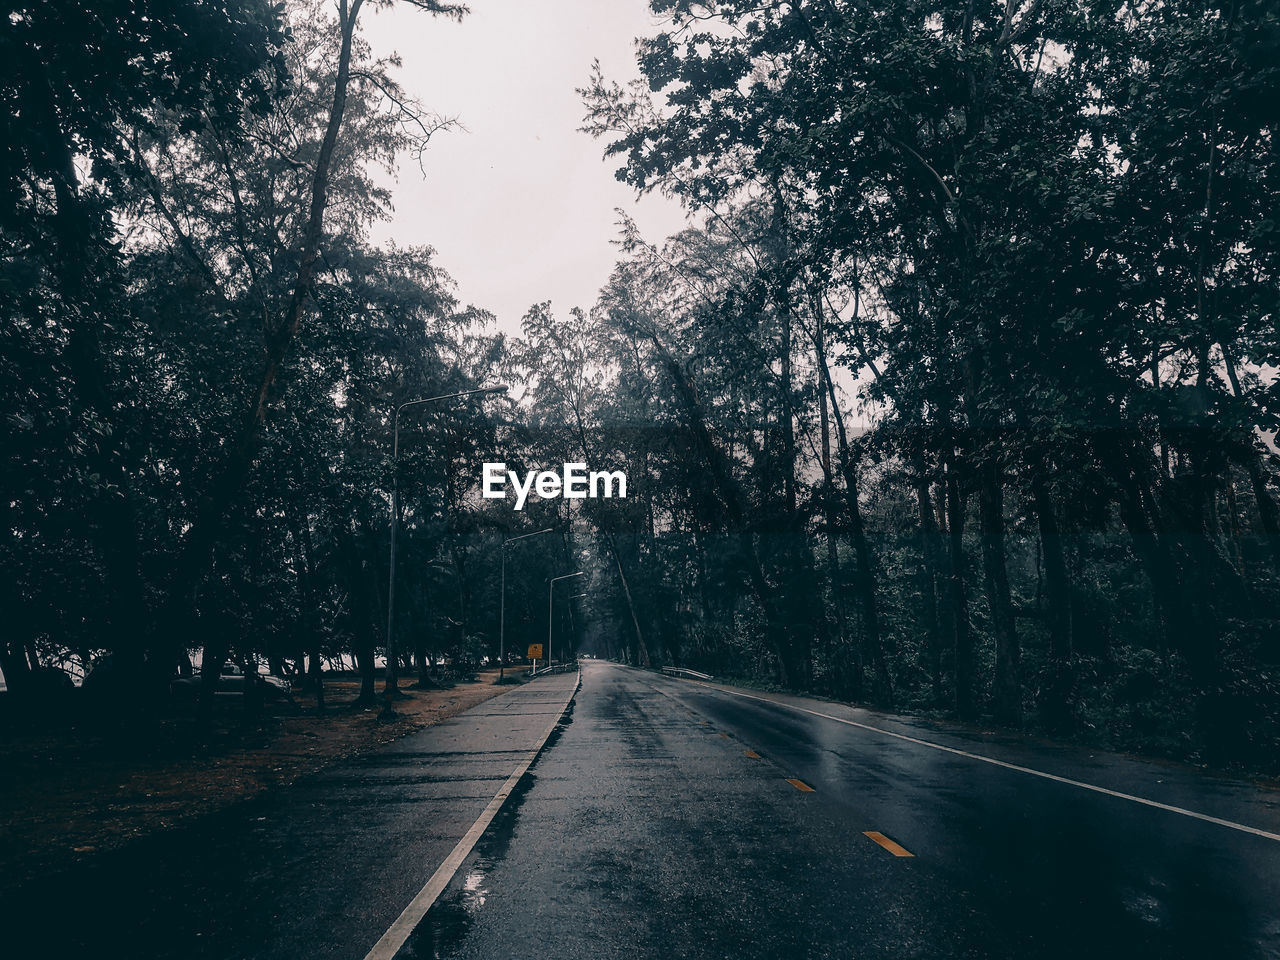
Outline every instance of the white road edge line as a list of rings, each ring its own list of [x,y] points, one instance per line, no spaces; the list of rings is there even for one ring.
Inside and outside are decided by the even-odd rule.
[[[782,701],[753,695],[698,681],[686,680],[709,689],[794,710],[923,746],[1076,787],[1196,819],[1279,842],[1280,834],[1269,832],[1258,828],[1099,786],[912,737],[866,724],[812,710]]]
[[[552,723],[506,781],[478,818],[423,887],[367,954],[364,960],[392,960],[447,886],[505,802],[519,781],[536,759],[581,686],[581,672],[579,671],[577,683]]]

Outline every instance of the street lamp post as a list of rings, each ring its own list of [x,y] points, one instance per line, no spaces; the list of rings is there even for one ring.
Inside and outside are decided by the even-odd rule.
[[[547,665],[550,666],[551,662],[551,647],[553,616],[553,594],[554,584],[558,581],[577,577],[585,575],[581,570],[573,573],[552,578],[549,581],[548,614],[548,633],[546,655]]]
[[[389,715],[394,713],[392,702],[398,691],[397,662],[393,630],[398,523],[399,519],[398,498],[398,426],[400,413],[408,407],[479,394],[494,394],[505,393],[508,388],[504,386],[479,388],[404,402],[395,408],[393,419],[393,466],[390,529],[390,549],[386,643],[386,675],[384,687],[384,714]]]
[[[552,532],[556,528],[545,528],[541,530],[504,540],[502,546],[500,605],[500,671],[499,682],[503,679],[505,672],[505,562],[507,545],[516,541]]]

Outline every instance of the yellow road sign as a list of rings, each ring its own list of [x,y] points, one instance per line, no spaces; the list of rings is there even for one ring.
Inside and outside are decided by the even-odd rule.
[[[542,659],[543,655],[543,644],[530,644],[528,648],[528,659]]]

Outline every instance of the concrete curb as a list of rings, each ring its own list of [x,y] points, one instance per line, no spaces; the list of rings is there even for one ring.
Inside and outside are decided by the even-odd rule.
[[[475,822],[419,892],[368,953],[364,960],[392,960],[444,890],[510,796],[517,784],[538,758],[551,735],[562,720],[581,686],[581,671],[579,668],[575,685],[554,719],[548,726],[532,749],[523,758]]]

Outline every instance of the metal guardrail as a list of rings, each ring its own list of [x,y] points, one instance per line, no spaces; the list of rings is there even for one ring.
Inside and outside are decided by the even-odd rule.
[[[665,675],[708,681],[715,679],[710,675],[682,667],[663,666],[661,672]]]
[[[529,677],[539,677],[547,675],[569,672],[575,672],[580,668],[577,660],[564,663],[554,664],[538,669],[531,670]]]

